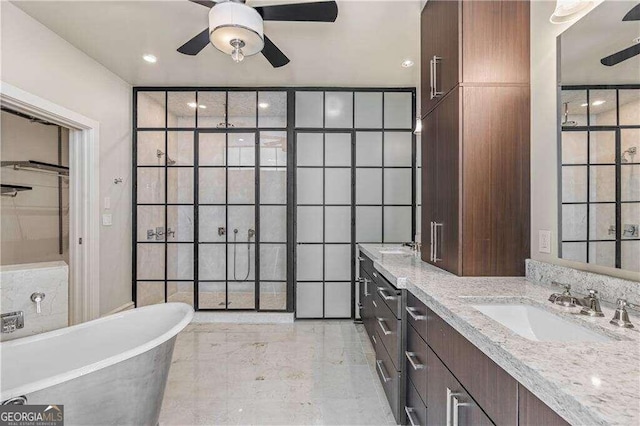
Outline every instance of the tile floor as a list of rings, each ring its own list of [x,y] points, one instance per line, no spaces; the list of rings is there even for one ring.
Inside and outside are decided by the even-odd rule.
[[[351,321],[298,321],[292,324],[191,324],[177,338],[160,420],[161,425],[247,424],[294,425],[330,424],[337,425],[391,425],[395,423],[375,371],[375,357],[362,325],[356,325]]]

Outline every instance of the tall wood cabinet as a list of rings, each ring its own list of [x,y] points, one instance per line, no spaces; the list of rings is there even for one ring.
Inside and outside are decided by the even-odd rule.
[[[478,276],[511,276],[524,274],[524,260],[529,257],[530,243],[529,139],[530,134],[529,41],[529,3],[525,1],[467,1],[429,0],[421,13],[421,70],[422,162],[422,254],[423,260],[459,275]]]

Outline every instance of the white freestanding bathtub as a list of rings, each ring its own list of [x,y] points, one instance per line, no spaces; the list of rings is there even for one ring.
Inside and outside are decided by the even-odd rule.
[[[25,397],[28,404],[64,404],[65,425],[157,425],[176,336],[193,319],[193,310],[191,306],[181,303],[167,303],[135,309],[74,326],[0,344],[0,401],[4,402],[16,398]]]

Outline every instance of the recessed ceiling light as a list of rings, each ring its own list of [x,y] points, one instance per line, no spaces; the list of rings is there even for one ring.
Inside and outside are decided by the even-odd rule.
[[[191,102],[187,104],[188,106],[192,108],[196,108],[197,106],[198,105],[194,102]]]
[[[588,105],[588,103],[583,103],[582,102],[581,107],[587,107]]]
[[[593,106],[598,106],[603,104],[607,101],[603,100],[597,100],[592,103]]]
[[[262,103],[259,103],[259,107],[263,109],[265,109],[269,107],[269,103],[264,102],[260,102]]]
[[[413,66],[414,64],[415,63],[411,60],[407,59],[408,60],[404,60],[401,65],[404,68],[408,68]]]
[[[198,107],[202,109],[206,109],[208,107],[205,105],[199,105]]]
[[[156,63],[157,61],[157,59],[154,55],[150,54],[145,54],[144,53],[143,58],[146,62],[152,63]]]
[[[239,138],[238,141],[240,142],[244,142],[244,139],[243,138]]]

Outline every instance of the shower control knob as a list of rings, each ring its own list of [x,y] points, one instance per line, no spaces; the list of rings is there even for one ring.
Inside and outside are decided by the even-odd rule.
[[[30,298],[32,302],[36,303],[36,313],[39,314],[41,313],[41,303],[44,299],[45,298],[45,294],[41,292],[33,292],[35,293],[31,294]]]

